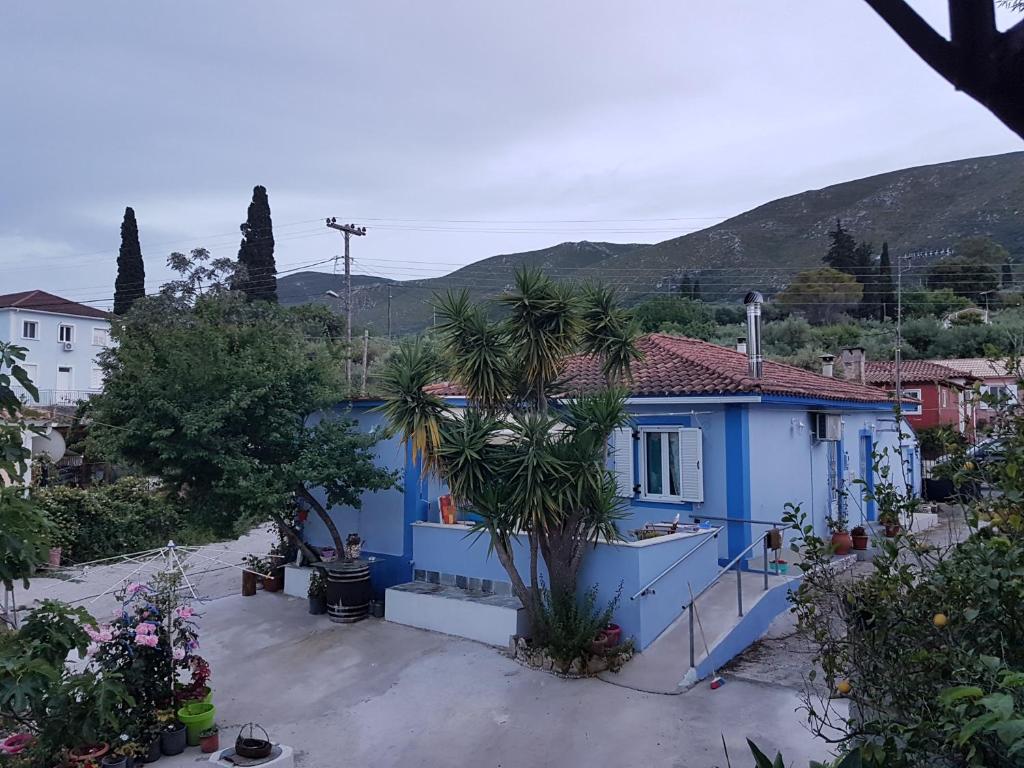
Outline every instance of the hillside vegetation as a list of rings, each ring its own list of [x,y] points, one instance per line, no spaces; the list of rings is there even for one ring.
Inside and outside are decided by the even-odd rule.
[[[986,235],[1005,247],[1016,261],[1024,260],[1024,151],[899,170],[797,194],[765,204],[706,229],[651,245],[582,242],[564,243],[543,250],[489,257],[438,279],[393,282],[367,276],[355,279],[354,324],[380,334],[386,329],[389,282],[392,295],[392,320],[395,333],[419,332],[430,324],[432,312],[428,302],[433,294],[453,287],[470,289],[475,300],[501,292],[510,283],[516,266],[539,266],[554,277],[593,278],[618,285],[634,303],[654,295],[675,293],[683,280],[697,278],[708,301],[736,301],[751,287],[772,295],[784,289],[798,271],[820,266],[829,244],[828,233],[838,218],[860,240],[878,247],[886,240],[894,256],[906,256],[905,265],[921,272],[965,236]],[[315,281],[308,272],[278,280],[282,303],[323,300],[325,281]]]

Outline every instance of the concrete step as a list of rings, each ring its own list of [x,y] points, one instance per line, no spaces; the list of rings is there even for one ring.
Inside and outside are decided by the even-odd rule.
[[[388,588],[385,595],[385,619],[392,622],[471,639],[491,645],[507,647],[511,636],[525,634],[528,623],[526,613],[516,596],[487,594],[450,586],[415,581]]]

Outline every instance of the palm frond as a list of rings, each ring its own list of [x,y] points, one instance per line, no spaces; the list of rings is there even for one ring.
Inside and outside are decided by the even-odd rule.
[[[506,407],[513,388],[511,382],[509,344],[503,325],[489,321],[484,307],[471,303],[467,289],[435,297],[434,305],[440,320],[437,329],[442,341],[452,377],[465,388],[467,397],[481,407],[489,411],[499,410]]]
[[[436,383],[437,361],[418,338],[414,342],[402,344],[384,367],[379,384],[384,403],[375,409],[387,417],[389,434],[401,434],[403,443],[411,446],[414,457],[430,469],[436,469],[441,441],[441,427],[450,417],[450,410],[442,398],[425,390],[430,385]]]

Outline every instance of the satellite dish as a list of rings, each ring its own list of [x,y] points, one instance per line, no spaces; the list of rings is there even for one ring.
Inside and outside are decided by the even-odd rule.
[[[51,461],[55,463],[59,461],[66,453],[66,443],[61,433],[51,428],[45,435],[37,435],[33,437],[31,453],[33,457],[42,456],[46,456]]]

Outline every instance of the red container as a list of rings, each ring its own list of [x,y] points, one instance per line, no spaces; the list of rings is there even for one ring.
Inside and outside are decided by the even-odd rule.
[[[607,647],[615,647],[621,642],[621,629],[619,625],[613,623],[607,625],[604,630],[604,633],[607,639]]]

